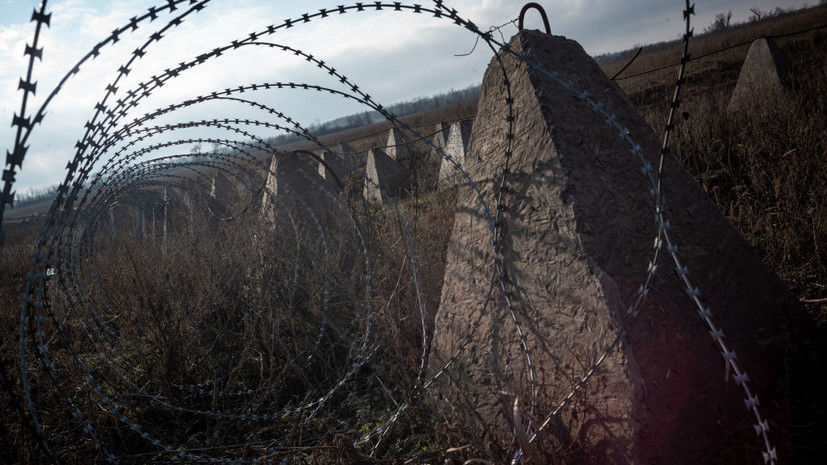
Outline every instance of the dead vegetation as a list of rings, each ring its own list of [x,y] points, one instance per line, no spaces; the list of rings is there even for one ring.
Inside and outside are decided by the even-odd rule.
[[[349,226],[327,236],[327,255],[312,224],[296,224],[285,210],[276,229],[251,213],[229,223],[214,220],[206,209],[197,210],[188,227],[173,232],[166,247],[147,247],[147,239],[103,228],[87,269],[96,269],[101,293],[93,308],[106,309],[106,326],[118,335],[112,354],[86,342],[54,352],[66,392],[89,392],[87,381],[69,358],[72,350],[85,358],[103,389],[121,394],[112,400],[148,433],[192,454],[284,460],[290,463],[422,463],[483,457],[507,460],[495,452],[467,446],[477,441],[425,404],[415,402],[372,459],[352,441],[382,424],[406,397],[418,374],[421,348],[420,307],[430,328],[439,300],[445,252],[453,221],[455,190],[432,190],[436,173],[428,171],[429,149],[418,143],[408,169],[416,174],[409,196],[398,207],[409,223],[403,226],[393,210],[350,199],[347,205],[370,247],[372,297],[364,299],[366,284],[360,253],[348,254],[360,239]],[[789,357],[795,384],[789,387],[792,413],[790,445],[797,463],[818,463],[825,448],[827,406],[822,398],[827,318],[827,180],[827,29],[780,39],[779,46],[790,55],[794,72],[791,92],[757,111],[731,114],[726,107],[748,47],[738,47],[691,62],[672,150],[763,258],[807,304],[814,330]],[[0,255],[2,315],[0,353],[6,362],[18,363],[18,313],[38,225],[12,226]],[[53,448],[70,463],[90,463],[101,459],[93,444],[75,441],[79,427],[56,395],[46,392],[51,383],[42,375],[29,381],[45,390],[36,399]],[[126,464],[165,458],[110,413],[99,408],[95,397],[81,393],[76,400],[102,438]],[[14,404],[24,401],[18,380],[12,397],[0,390],[0,463],[41,463],[45,458]],[[696,57],[765,35],[778,35],[827,23],[827,8],[821,8],[694,41],[692,53]],[[668,69],[618,81],[654,128],[662,132],[677,71]],[[250,412],[281,412],[313,402],[347,377],[347,389],[332,393],[335,406],[305,423],[298,414],[287,414],[267,423],[238,420]],[[357,151],[385,145],[388,123],[323,137],[327,145],[348,141]],[[404,119],[427,134],[436,122],[464,119],[476,112],[473,102]],[[680,52],[673,49],[642,55],[621,77],[678,63]],[[425,298],[418,301],[413,283],[408,240],[415,242],[417,279]],[[362,350],[372,355],[370,366],[349,375],[347,368]],[[366,348],[362,338],[367,319],[363,300],[371,301],[373,334]],[[203,411],[233,414],[233,418],[203,418]],[[4,366],[6,376],[16,380],[19,366]],[[626,63],[613,63],[604,67],[609,76]],[[84,329],[76,324],[65,331],[78,336]],[[64,289],[62,299],[79,298]]]
[[[694,42],[690,50],[698,60],[690,62],[680,110],[681,114],[670,144],[673,151],[723,212],[755,248],[768,268],[778,274],[805,304],[811,324],[793,353],[788,354],[791,383],[789,387],[791,415],[789,446],[795,463],[818,463],[827,444],[827,406],[818,394],[827,384],[823,374],[827,353],[824,341],[827,334],[827,232],[827,157],[827,27],[827,7],[822,6],[800,14],[745,26],[721,35],[706,36]],[[790,59],[791,88],[783,95],[755,96],[756,105],[748,111],[729,111],[729,101],[751,40],[761,37],[811,29],[819,26],[823,28],[778,39],[777,43]],[[618,81],[653,128],[660,132],[665,128],[675,73],[671,68]],[[620,76],[627,76],[679,62],[680,52],[675,48],[642,57]],[[622,64],[604,66],[608,75],[612,75]],[[748,43],[719,53],[712,52],[744,42]],[[732,445],[736,455],[743,451],[741,445]]]

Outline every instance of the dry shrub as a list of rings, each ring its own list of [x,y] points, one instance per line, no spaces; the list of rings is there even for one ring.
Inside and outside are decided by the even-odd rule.
[[[456,189],[433,190],[435,175],[429,148],[417,142],[408,168],[415,180],[396,211],[388,205],[371,205],[353,196],[342,200],[364,235],[371,262],[371,321],[370,362],[355,372],[326,408],[306,424],[297,414],[262,423],[205,417],[194,410],[228,413],[275,412],[318,399],[340,380],[361,349],[366,319],[366,279],[360,242],[347,219],[339,217],[326,226],[328,255],[324,253],[315,224],[295,213],[302,208],[280,210],[274,219],[259,216],[256,203],[233,219],[223,218],[202,202],[191,214],[179,205],[172,210],[168,239],[99,226],[94,248],[78,279],[89,293],[81,297],[60,284],[58,304],[95,309],[114,336],[105,357],[85,336],[77,318],[68,322],[64,330],[71,347],[62,344],[52,323],[45,328],[55,342],[53,355],[64,390],[79,393],[74,400],[101,437],[125,463],[144,463],[158,453],[103,408],[69,355],[70,348],[84,359],[100,385],[147,432],[175,446],[200,453],[306,461],[350,463],[367,460],[365,449],[354,449],[351,442],[387,420],[399,403],[412,403],[377,454],[390,460],[404,457],[419,462],[497,455],[501,452],[469,448],[447,455],[447,448],[477,441],[461,429],[464,413],[436,412],[408,389],[416,383],[423,348],[420,310],[424,310],[429,339],[439,302],[445,263],[445,250],[453,225]],[[731,114],[726,107],[746,49],[715,56],[690,73],[681,111],[686,113],[674,132],[673,151],[775,271],[803,298],[827,297],[827,207],[824,202],[827,143],[827,40],[822,32],[781,42],[793,60],[793,90],[757,111]],[[805,463],[808,449],[824,450],[824,423],[818,369],[825,350],[814,343],[790,357],[796,385],[792,387],[793,431],[793,447]],[[16,361],[19,303],[37,229],[11,228],[0,252],[2,315],[0,355],[7,361]],[[41,416],[50,418],[47,434],[56,452],[70,463],[92,463],[99,455],[91,444],[77,441],[79,424],[66,415],[66,408],[44,373],[33,372],[30,381]],[[620,81],[656,130],[664,127],[675,71],[671,70],[635,81]],[[7,420],[0,427],[0,463],[41,462],[7,392],[0,390],[0,412]],[[475,101],[406,119],[426,133],[436,122],[464,118],[475,111]],[[329,145],[348,138],[365,138],[361,144],[384,146],[388,124],[324,137]],[[673,50],[641,58],[626,74],[678,61]],[[741,28],[722,42],[707,38],[692,49],[696,55],[756,34]],[[787,18],[771,27],[782,33],[801,24],[802,19]],[[810,308],[824,329],[827,311],[823,306]],[[411,261],[415,260],[420,299],[414,284]],[[242,212],[240,203],[222,213]],[[126,382],[111,365],[130,375]],[[406,219],[408,234],[397,214]]]
[[[425,312],[430,329],[438,303],[444,265],[444,249],[453,219],[453,189],[403,201],[396,210],[388,205],[371,205],[355,197],[342,199],[341,208],[328,203],[323,212],[297,200],[278,198],[262,214],[261,194],[234,187],[223,192],[228,198],[223,206],[204,192],[191,194],[191,209],[181,201],[182,193],[172,188],[165,210],[159,190],[147,195],[142,216],[126,207],[79,226],[77,236],[60,257],[66,264],[46,285],[51,307],[65,316],[60,329],[47,317],[42,325],[60,386],[58,390],[38,363],[36,342],[30,341],[25,355],[33,367],[28,381],[39,417],[51,419],[44,433],[56,455],[72,463],[88,463],[101,454],[90,441],[76,441],[83,424],[72,419],[60,393],[80,393],[73,400],[106,448],[124,463],[140,463],[166,455],[130,428],[130,424],[178,449],[204,455],[306,460],[315,453],[352,463],[353,441],[385,423],[402,402],[412,402],[423,350],[420,310]],[[418,417],[407,416],[378,453],[399,456],[423,451],[440,440],[429,416],[412,406]],[[23,289],[36,234],[34,229],[13,237],[3,250],[3,269],[19,279],[2,287],[4,301],[16,302]],[[9,449],[2,462],[26,461],[32,442],[21,422],[10,421],[0,431]],[[3,356],[11,360],[17,351],[16,312],[3,308]],[[251,421],[248,416],[288,411],[310,403],[308,408],[264,421]],[[308,417],[321,397],[327,397],[325,408]],[[397,212],[409,220],[410,235],[401,226]],[[3,414],[15,416],[4,396]],[[416,264],[418,281],[413,280],[412,259]],[[101,393],[94,394],[90,374]],[[46,459],[35,452],[33,463]],[[13,390],[22,399],[21,385]]]
[[[820,394],[827,386],[823,368],[827,358],[827,348],[824,343],[827,327],[827,241],[827,179],[824,175],[827,170],[827,65],[827,35],[821,31],[788,38],[778,43],[791,60],[791,88],[783,94],[756,96],[751,107],[736,112],[729,109],[729,102],[743,58],[717,55],[719,74],[693,70],[694,61],[689,64],[690,78],[684,88],[679,120],[670,144],[673,151],[724,213],[755,248],[768,268],[778,274],[800,298],[817,302],[805,305],[813,324],[801,331],[801,336],[788,354],[790,378],[789,394],[791,415],[789,441],[797,463],[820,463],[819,451],[826,447],[827,405]],[[649,92],[631,84],[627,89],[649,123],[657,130],[663,131],[668,113],[668,88],[665,81],[661,87]],[[783,21],[800,27],[827,14],[827,9],[819,8],[809,17],[785,17]],[[746,447],[745,443],[733,445],[734,454]]]
[[[827,209],[823,201],[827,186],[823,173],[827,164],[827,142],[823,137],[827,128],[825,85],[827,74],[826,36],[822,32],[782,46],[792,60],[792,88],[785,95],[757,96],[753,107],[743,111],[730,111],[727,103],[737,80],[731,79],[722,86],[708,88],[705,80],[685,86],[681,110],[685,117],[678,122],[672,141],[672,150],[734,224],[761,253],[768,267],[776,272],[802,297],[823,297],[826,292],[827,263],[824,251],[827,246]],[[633,93],[631,98],[640,103],[643,114],[654,128],[663,130],[669,106],[664,100],[656,104],[647,104],[647,93]]]

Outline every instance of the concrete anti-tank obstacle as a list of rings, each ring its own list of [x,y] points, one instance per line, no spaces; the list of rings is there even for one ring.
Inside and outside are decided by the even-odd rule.
[[[342,188],[347,195],[356,197],[361,196],[363,192],[364,179],[360,174],[360,170],[364,170],[366,165],[365,158],[351,151],[341,152],[332,152],[322,150],[315,152],[324,163],[319,162],[318,173],[325,181],[326,188],[332,192],[342,192]]]
[[[464,164],[467,150],[469,146],[473,121],[471,120],[466,120],[451,124],[450,129],[449,136],[446,142],[445,153],[450,156],[455,163]],[[440,188],[455,185],[459,182],[462,177],[455,168],[455,164],[443,158],[440,167],[438,187]]]
[[[448,363],[447,373],[437,379],[433,398],[450,405],[442,412],[456,412],[450,420],[487,449],[509,455],[515,451],[514,401],[528,437],[551,418],[532,445],[544,460],[583,464],[632,463],[644,464],[753,463],[761,458],[761,446],[757,441],[751,455],[744,452],[744,437],[755,438],[753,414],[745,407],[744,390],[726,374],[724,358],[700,315],[695,296],[705,305],[749,381],[750,390],[760,401],[759,411],[770,420],[770,436],[784,456],[784,344],[792,321],[796,321],[801,306],[781,281],[765,268],[746,242],[671,154],[664,159],[662,196],[676,249],[662,247],[652,285],[643,289],[658,230],[647,168],[657,170],[661,142],[619,87],[613,83],[575,41],[525,30],[510,40],[511,50],[558,73],[557,78],[501,53],[504,70],[494,58],[485,74],[466,167],[492,214],[487,217],[473,185],[461,184],[429,362],[434,373]],[[503,272],[502,288],[493,264],[491,223],[496,210],[508,138],[506,72],[514,108],[513,146],[502,209],[499,261]],[[690,295],[669,254],[678,252],[695,287]],[[585,378],[613,341],[618,342],[582,386],[569,398],[579,380]],[[631,151],[627,135],[640,145],[646,166]],[[635,317],[628,314],[642,288],[646,295]],[[560,414],[550,415],[561,404]]]
[[[751,45],[741,69],[737,83],[730,100],[730,110],[748,110],[758,104],[764,104],[767,100],[776,99],[782,96],[790,87],[789,75],[790,67],[789,59],[772,38],[763,38],[754,41]]]
[[[426,168],[425,172],[419,174],[424,174],[420,181],[430,185],[437,189],[441,188],[439,181],[439,171],[443,161],[443,155],[445,152],[450,134],[451,124],[446,122],[440,122],[435,124],[432,132],[424,137],[431,140],[431,147],[425,164]]]
[[[364,169],[366,162],[366,157],[358,154],[352,146],[346,142],[340,142],[335,149],[336,152],[346,164],[349,168]]]
[[[108,207],[109,220],[108,218],[109,229],[114,232],[118,230],[131,233],[136,236],[140,235],[141,214],[135,206],[125,202],[117,202]]]
[[[318,173],[321,178],[325,180],[326,187],[334,192],[340,189],[339,184],[347,180],[348,172],[348,168],[344,165],[342,157],[335,153],[323,150],[319,150],[314,152],[319,157],[318,168]]]
[[[354,149],[353,148],[349,143],[346,142],[342,142],[338,144],[337,145],[336,151],[341,155],[350,155],[354,153]]]
[[[330,207],[328,198],[321,189],[328,189],[328,184],[319,174],[319,161],[308,153],[294,152],[283,152],[272,155],[269,171],[264,184],[265,188],[262,195],[261,212],[272,220],[276,214],[275,202],[284,203],[286,207],[294,211],[298,218],[308,218],[307,207],[311,210],[316,218],[323,226],[327,224],[327,220]]]
[[[386,145],[385,152],[390,158],[398,162],[401,162],[405,160],[409,157],[410,153],[408,146],[408,141],[404,134],[399,129],[394,127],[389,130],[388,137]]]
[[[348,195],[359,196],[363,195],[363,178],[359,173],[365,169],[367,156],[362,153],[357,153],[353,147],[346,142],[340,142],[335,149],[336,154],[339,158],[341,166],[345,171],[345,175],[339,179],[348,187],[347,191]]]
[[[369,151],[366,166],[366,174],[367,178],[364,181],[364,186],[363,195],[367,200],[375,202],[383,202],[382,191],[393,198],[397,198],[403,193],[409,178],[407,171],[381,149],[374,148]]]
[[[434,146],[444,150],[447,145],[450,134],[451,125],[449,123],[441,122],[435,125],[434,132],[432,139]],[[436,150],[432,148],[432,152],[436,152]]]
[[[206,199],[207,206],[215,215],[222,216],[228,213],[228,207],[227,203],[231,197],[235,189],[234,184],[223,172],[216,170],[213,174],[209,191],[209,195]]]

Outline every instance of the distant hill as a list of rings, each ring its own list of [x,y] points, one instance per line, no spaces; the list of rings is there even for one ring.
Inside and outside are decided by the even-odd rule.
[[[719,13],[713,23],[703,28],[703,32],[698,32],[701,28],[693,24],[695,32],[693,36],[696,39],[725,35],[735,30],[754,26],[763,23],[768,23],[780,18],[794,16],[812,9],[823,7],[826,1],[822,0],[822,5],[797,9],[793,7],[785,9],[778,7],[772,10],[762,11],[756,7],[751,9],[752,15],[749,20],[741,23],[730,23],[725,12]],[[620,51],[601,54],[592,57],[601,66],[619,62],[626,62],[634,56],[638,49],[642,48],[644,53],[651,53],[675,47],[682,43],[682,38],[650,44],[637,44],[632,48]],[[731,9],[727,12],[731,14]]]
[[[478,98],[480,90],[480,84],[462,89],[417,98],[413,100],[400,102],[385,107],[397,117],[406,116],[438,109],[459,103],[468,102]],[[345,116],[321,123],[312,124],[306,129],[317,136],[321,136],[369,125],[385,121],[385,117],[376,111],[366,111]],[[270,144],[281,145],[299,141],[304,139],[296,135],[286,134],[267,139]]]

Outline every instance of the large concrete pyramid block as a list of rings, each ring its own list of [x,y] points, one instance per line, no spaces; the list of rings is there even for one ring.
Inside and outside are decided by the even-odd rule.
[[[319,161],[307,153],[297,152],[281,152],[273,155],[262,195],[262,213],[271,218],[275,218],[277,208],[286,208],[298,214],[298,217],[307,217],[311,212],[319,222],[324,223],[329,205],[328,199],[321,189],[327,184],[319,174]]]
[[[344,155],[345,154],[351,154],[355,151],[354,150],[350,144],[346,142],[342,142],[337,145],[337,152]]]
[[[140,215],[134,207],[124,202],[120,202],[109,207],[109,228],[114,231],[117,230],[126,232],[129,231],[136,232],[135,223],[140,221]]]
[[[473,120],[464,120],[462,121],[456,122],[451,125],[451,129],[450,136],[448,140],[448,149],[457,153],[463,153],[467,151],[470,141],[473,124]]]
[[[213,173],[208,175],[211,179],[209,189],[209,195],[206,200],[208,206],[213,213],[218,216],[223,216],[229,213],[228,206],[235,191],[235,187],[233,181],[223,171],[217,170]]]
[[[783,342],[792,317],[801,308],[784,284],[766,269],[750,247],[672,155],[665,156],[662,189],[670,243],[658,231],[649,175],[658,166],[660,142],[622,91],[574,41],[525,30],[510,40],[511,50],[559,74],[552,75],[503,53],[504,70],[493,59],[485,75],[466,166],[475,184],[460,187],[429,364],[434,371],[448,365],[437,382],[435,399],[449,404],[459,428],[488,448],[509,457],[516,449],[514,402],[528,439],[542,427],[532,444],[542,463],[565,459],[570,463],[697,464],[721,460],[723,446],[740,427],[752,432],[755,410],[772,419],[784,419],[784,400],[776,388],[784,383]],[[502,202],[499,242],[492,244],[492,231],[509,139],[511,154]],[[745,452],[743,439],[733,439],[741,451],[734,463],[761,461],[761,438],[755,448]],[[735,382],[717,341],[726,343],[741,371]],[[509,133],[506,74],[514,107],[513,138]],[[651,282],[647,282],[657,237],[662,245]],[[784,429],[771,421],[769,439],[783,438]],[[744,384],[751,388],[748,406],[761,399],[760,408],[746,409]],[[676,273],[672,254],[681,258],[681,274]],[[711,335],[708,321],[713,321],[717,331]]]
[[[433,145],[430,150],[427,162],[428,183],[432,183],[437,188],[441,187],[439,183],[439,175],[443,160],[443,156],[447,147],[448,139],[450,135],[450,123],[440,122],[435,125],[433,132],[426,137],[431,140]]]
[[[448,139],[450,135],[450,130],[451,126],[449,123],[441,122],[435,125],[434,132],[435,132],[432,138],[434,145],[442,149],[444,149],[447,145]]]
[[[402,131],[395,127],[390,129],[386,145],[385,152],[389,157],[398,162],[404,161],[409,157],[410,153],[408,145],[408,141]]]
[[[366,166],[366,172],[367,178],[364,183],[364,197],[369,200],[376,202],[383,202],[382,191],[394,198],[399,197],[407,186],[408,180],[408,174],[404,168],[400,166],[397,162],[380,149],[374,148],[369,151]]]
[[[339,155],[335,153],[326,151],[317,151],[320,160],[318,170],[319,175],[325,180],[327,187],[339,189],[346,180],[348,175],[348,168],[344,165],[345,160]]]
[[[319,163],[319,174],[327,183],[328,189],[344,192],[355,197],[361,196],[364,188],[364,179],[360,172],[366,168],[366,154],[358,153],[346,142],[341,142],[331,152],[322,150],[316,152],[324,163]]]
[[[352,167],[356,169],[364,169],[366,161],[366,157],[362,154],[356,152],[352,146],[346,142],[343,142],[338,144],[335,151],[343,161],[345,161]]]
[[[782,95],[790,87],[789,78],[790,67],[789,60],[784,53],[771,38],[762,38],[754,41],[751,45],[744,63],[739,74],[738,80],[730,101],[730,108],[734,110],[751,108],[756,104],[761,104],[770,99],[775,99]]]
[[[444,187],[452,185],[457,185],[462,179],[460,172],[455,169],[455,162],[464,166],[467,151],[470,142],[473,120],[466,120],[451,124],[449,136],[445,148],[446,154],[450,156],[452,161],[443,158],[440,168],[438,187]]]

